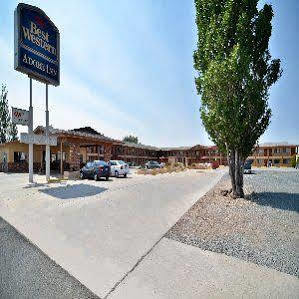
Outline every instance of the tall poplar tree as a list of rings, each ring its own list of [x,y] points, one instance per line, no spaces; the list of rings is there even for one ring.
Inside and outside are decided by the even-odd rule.
[[[201,118],[207,132],[212,140],[227,156],[233,192],[234,197],[244,197],[243,186],[243,163],[252,151],[258,140],[269,125],[271,114],[271,110],[268,105],[269,89],[279,78],[282,73],[279,59],[272,60],[269,50],[269,41],[272,29],[271,23],[273,16],[273,11],[271,5],[265,4],[261,10],[257,9],[258,0],[195,0],[196,16],[196,23],[198,31],[198,44],[193,56],[194,60],[194,67],[198,75],[195,79],[196,88],[201,97]]]

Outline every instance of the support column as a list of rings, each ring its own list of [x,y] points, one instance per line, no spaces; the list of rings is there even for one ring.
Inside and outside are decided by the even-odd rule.
[[[46,84],[46,120],[46,180],[49,181],[50,179],[50,153],[49,136],[49,119],[48,102],[48,84]]]
[[[29,118],[28,133],[30,137],[33,133],[33,115],[32,96],[32,78],[30,78],[30,99],[29,114]],[[29,143],[29,179],[29,183],[33,183],[33,143]]]
[[[61,178],[65,177],[64,176],[63,161],[63,139],[61,139],[60,144],[60,159],[61,157],[60,162],[60,170]]]

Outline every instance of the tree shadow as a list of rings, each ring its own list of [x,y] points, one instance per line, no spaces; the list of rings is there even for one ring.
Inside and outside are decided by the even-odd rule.
[[[263,192],[255,193],[253,192],[247,199],[259,205],[264,206],[269,206],[273,208],[278,209],[299,212],[299,193],[294,193],[272,192]]]
[[[55,187],[51,187],[43,189],[41,189],[38,191],[54,197],[61,199],[72,199],[76,198],[93,196],[101,193],[109,189],[101,187],[99,187],[92,185],[84,184],[80,183],[82,184],[70,185]]]
[[[249,173],[244,173],[245,176],[250,175],[256,175],[257,173],[253,170]]]

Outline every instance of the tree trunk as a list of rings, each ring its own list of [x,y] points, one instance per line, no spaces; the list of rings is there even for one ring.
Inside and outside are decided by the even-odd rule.
[[[228,155],[227,158],[228,159],[229,173],[231,179],[232,191],[234,195],[236,192],[235,175],[235,152],[234,150],[230,150]]]
[[[244,197],[243,186],[243,162],[239,152],[237,151],[236,150],[235,159],[235,178],[236,190],[236,194],[234,194],[238,197]]]
[[[232,190],[233,196],[237,198],[238,197],[244,197],[243,186],[243,159],[240,154],[237,150],[230,150],[228,156],[227,155],[228,160],[230,179],[231,177]]]

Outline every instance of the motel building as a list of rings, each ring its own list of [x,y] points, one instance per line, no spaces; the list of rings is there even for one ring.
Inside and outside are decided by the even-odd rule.
[[[248,159],[253,161],[252,165],[258,167],[266,167],[270,165],[278,167],[286,167],[291,166],[291,157],[296,156],[297,158],[299,148],[298,145],[293,144],[289,144],[284,142],[285,143],[265,143],[261,144],[254,150],[252,154]]]
[[[159,162],[172,163],[179,162],[189,166],[195,163],[210,163],[216,161],[221,165],[227,165],[227,161],[225,156],[219,152],[217,146],[208,146],[198,145],[187,147],[165,147],[160,148],[148,145],[129,143],[114,139],[106,136],[89,127],[67,130],[57,129],[50,127],[50,135],[57,137],[57,146],[50,146],[50,160],[52,173],[64,173],[64,171],[78,171],[86,162],[96,160],[103,160],[107,161],[116,159],[124,161],[133,165],[143,165],[150,160],[154,160]],[[298,145],[292,145],[285,143],[278,144],[262,144],[254,150],[252,155],[248,159],[253,161],[253,166],[268,166],[269,161],[274,166],[291,166],[291,156],[298,154]],[[3,144],[0,144],[0,171],[9,172],[28,172],[28,144],[22,143],[18,141],[14,141]],[[45,145],[33,145],[34,173],[45,173]],[[38,135],[45,135],[45,127],[39,125],[33,132]]]
[[[112,145],[116,145],[121,142],[108,137],[107,137],[95,131],[89,127],[71,130],[63,130],[50,127],[50,135],[57,137],[57,146],[51,146],[50,149],[51,153],[50,158],[51,171],[63,173],[64,170],[73,171],[79,170],[82,165],[88,161],[97,160],[108,160],[112,159]],[[0,171],[15,172],[28,172],[28,144],[21,143],[18,141],[0,144]],[[34,145],[33,154],[33,167],[35,173],[43,173],[45,170],[45,145]],[[39,126],[34,130],[35,135],[45,134],[45,127]]]

